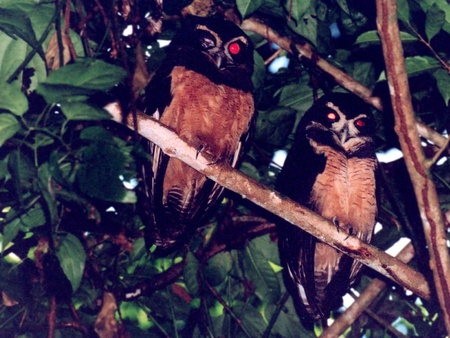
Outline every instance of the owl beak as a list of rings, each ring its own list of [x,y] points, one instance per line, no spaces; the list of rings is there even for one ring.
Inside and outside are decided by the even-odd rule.
[[[340,142],[343,146],[351,137],[352,139],[352,135],[349,134],[349,129],[347,124],[345,124],[345,125],[341,131],[339,133],[340,138]]]
[[[217,68],[220,69],[222,65],[223,61],[223,56],[222,56],[218,54],[219,55],[216,55],[215,59]]]

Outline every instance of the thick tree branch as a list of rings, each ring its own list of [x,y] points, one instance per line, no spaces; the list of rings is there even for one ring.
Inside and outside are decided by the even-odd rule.
[[[179,159],[226,188],[244,196],[252,202],[281,217],[330,245],[377,271],[423,298],[429,299],[430,291],[424,276],[393,257],[353,236],[348,237],[348,233],[338,232],[334,224],[284,196],[272,190],[223,163],[216,163],[194,148],[189,146],[174,133],[157,121],[146,115],[138,112],[137,117],[138,125],[134,128],[131,115],[127,121],[129,128],[137,130],[139,134],[153,142],[163,150],[165,154]],[[106,107],[116,122],[123,123],[120,109],[115,103]]]
[[[426,167],[426,160],[422,150],[412,106],[400,35],[397,18],[395,0],[377,0],[377,26],[381,41],[393,109],[395,120],[395,130],[398,136],[405,161],[414,189],[430,254],[430,264],[439,301],[444,314],[444,319],[448,333],[450,333],[450,264],[444,224],[439,201],[435,186]]]
[[[255,19],[251,18],[242,22],[241,28],[255,33],[270,41],[275,43],[283,49],[294,54],[298,54],[301,59],[307,60],[311,63],[325,72],[335,80],[339,85],[360,97],[378,110],[383,111],[382,103],[379,97],[374,96],[371,90],[358,82],[350,76],[338,68],[334,66],[318,55],[308,43],[296,43],[288,37],[280,35],[269,27]],[[446,138],[437,132],[420,122],[416,122],[419,133],[424,137],[428,139],[440,147],[445,146]]]
[[[346,331],[353,323],[371,304],[379,294],[386,286],[386,282],[380,279],[374,279],[355,301],[345,312],[341,315],[322,333],[321,338],[327,338],[338,337]],[[410,243],[395,257],[403,262],[408,263],[414,256],[414,249],[411,243]]]

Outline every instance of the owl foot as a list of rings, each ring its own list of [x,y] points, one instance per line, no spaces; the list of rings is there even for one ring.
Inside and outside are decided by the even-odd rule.
[[[196,150],[197,150],[196,157],[197,160],[199,155],[205,147],[203,145],[199,145],[201,146],[198,146]]]
[[[347,240],[353,233],[353,227],[350,226],[348,229],[348,234],[346,238],[343,240]]]
[[[339,223],[339,221],[335,215],[332,219],[332,222],[335,226],[338,233],[342,228],[347,229],[348,229],[348,234],[346,238],[343,240],[347,240],[353,233],[353,228],[351,226],[341,227]]]
[[[332,223],[335,225],[337,232],[341,232],[340,231],[339,221],[336,216],[335,215],[332,219]]]

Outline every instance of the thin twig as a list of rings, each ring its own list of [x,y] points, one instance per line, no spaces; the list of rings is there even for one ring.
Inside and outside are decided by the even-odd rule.
[[[426,240],[430,255],[430,265],[433,275],[436,291],[444,317],[447,331],[450,335],[450,259],[446,239],[446,235],[443,218],[440,208],[439,198],[434,184],[425,164],[425,157],[422,151],[420,138],[416,128],[416,121],[414,116],[404,59],[397,17],[396,0],[377,0],[377,27],[381,42],[395,120],[395,128],[404,157],[406,166],[412,182],[420,212]]]

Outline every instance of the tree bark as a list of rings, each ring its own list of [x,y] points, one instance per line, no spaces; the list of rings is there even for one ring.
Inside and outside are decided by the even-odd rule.
[[[439,201],[435,186],[427,169],[415,120],[410,94],[398,24],[396,2],[395,0],[377,0],[377,26],[381,41],[389,87],[395,120],[395,130],[398,136],[408,172],[411,178],[417,200],[426,239],[430,254],[430,266],[433,274],[436,291],[444,316],[447,331],[450,335],[450,264],[444,224]]]

